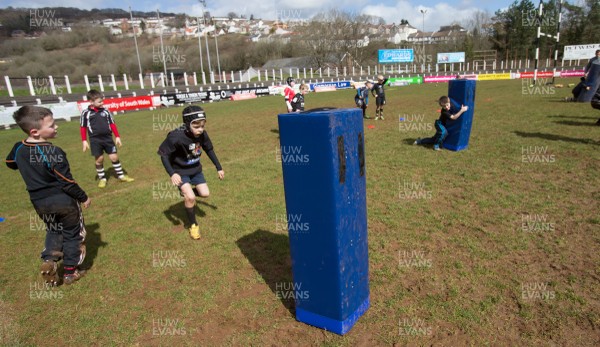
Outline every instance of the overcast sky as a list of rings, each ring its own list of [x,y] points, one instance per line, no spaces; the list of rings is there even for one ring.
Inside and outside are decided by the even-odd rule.
[[[420,10],[426,10],[424,19],[426,31],[435,31],[442,25],[447,25],[454,22],[463,23],[470,18],[474,11],[486,11],[492,16],[497,10],[507,8],[514,0],[458,0],[448,1],[426,0],[421,1],[393,0],[299,0],[292,1],[270,0],[249,1],[245,0],[227,0],[223,1],[207,0],[206,6],[213,16],[225,16],[230,12],[234,12],[239,15],[244,15],[248,18],[253,14],[255,18],[272,19],[308,19],[314,14],[334,8],[356,14],[368,14],[383,17],[388,24],[399,23],[401,19],[407,19],[415,28],[422,29],[423,25],[423,15]],[[16,7],[35,8],[52,6],[75,7],[83,9],[102,8],[121,8],[127,10],[130,5],[133,10],[147,11],[158,10],[165,12],[185,13],[191,15],[200,15],[202,7],[197,0],[64,0],[57,1],[38,0],[1,0],[0,5],[4,8],[10,6]]]

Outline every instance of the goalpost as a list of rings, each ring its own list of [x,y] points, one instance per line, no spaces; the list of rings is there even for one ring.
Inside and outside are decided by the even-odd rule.
[[[560,34],[560,25],[562,17],[562,6],[563,0],[559,0],[558,13],[558,18],[556,30],[556,35],[553,35],[541,32],[541,28],[543,15],[543,2],[544,1],[540,0],[539,7],[539,11],[536,16],[537,24],[536,50],[535,54],[534,77],[533,84],[536,84],[537,80],[539,53],[540,37],[545,36],[550,38],[555,39],[554,48],[554,60],[553,75],[551,84],[555,83],[554,82],[556,71],[558,56],[558,46]]]

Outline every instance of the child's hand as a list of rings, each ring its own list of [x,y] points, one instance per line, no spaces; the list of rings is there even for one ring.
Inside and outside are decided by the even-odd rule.
[[[181,185],[182,182],[181,177],[179,174],[176,173],[171,176],[171,181],[173,184],[173,185],[177,186]]]
[[[91,200],[88,196],[88,199],[84,202],[81,204],[84,208],[88,208],[89,207],[91,203]]]
[[[122,147],[122,143],[120,137],[116,137],[115,139],[115,143],[120,147]]]
[[[462,105],[461,107],[461,111],[464,112],[468,110],[468,106]]]
[[[225,175],[223,170],[219,170],[221,171],[218,171],[218,176],[220,180],[223,180],[224,179],[224,175]]]
[[[87,141],[83,141],[82,143],[83,147],[83,152],[87,152],[86,151],[89,147],[89,145]]]

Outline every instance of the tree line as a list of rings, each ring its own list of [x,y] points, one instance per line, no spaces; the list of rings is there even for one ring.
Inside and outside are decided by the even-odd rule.
[[[370,30],[385,24],[383,18],[331,9],[300,23],[295,23],[292,29],[294,33],[284,40],[276,39],[254,42],[246,35],[230,34],[218,38],[221,70],[232,71],[244,70],[251,66],[260,67],[270,60],[297,57],[307,57],[308,65],[314,68],[329,67],[350,68],[377,64],[377,50],[388,48],[410,48],[421,49],[421,43],[404,42],[399,45],[388,42],[386,35],[372,35]],[[0,73],[15,76],[59,74],[107,74],[116,72],[137,75],[139,70],[132,38],[125,36],[121,38],[110,35],[107,28],[86,26],[75,26],[72,32],[64,33],[59,30],[49,31],[46,36],[35,40],[0,39],[0,57],[6,60],[0,66]],[[438,52],[464,51],[468,60],[473,59],[478,51],[490,50],[497,51],[497,60],[533,58],[536,41],[537,24],[542,26],[542,32],[556,34],[558,3],[554,0],[545,3],[545,15],[539,19],[536,15],[538,5],[529,0],[514,1],[507,9],[497,11],[492,15],[486,12],[476,12],[467,20],[461,23],[451,23],[466,28],[468,34],[455,39],[426,46],[426,56],[435,57]],[[565,2],[562,7],[559,52],[563,53],[563,46],[598,42],[600,27],[600,2],[596,0],[583,0],[577,5]],[[187,71],[200,71],[198,39],[173,38],[165,42],[171,50],[170,62]],[[159,43],[156,37],[144,34],[138,39],[143,72],[162,72],[163,66],[159,53]],[[539,40],[542,60],[553,55],[555,40],[544,37]],[[79,13],[88,14],[88,20],[101,16],[98,9],[89,11],[69,9],[56,14],[68,19]],[[26,11],[0,10],[0,20],[5,27],[11,22],[5,18],[7,13],[27,15]],[[215,40],[210,36],[209,40],[213,68],[217,65],[215,59]],[[127,15],[123,10],[103,10],[103,16]],[[178,22],[185,22],[184,15],[175,15]],[[409,24],[406,19],[399,19],[396,23]],[[436,63],[429,59],[424,63]]]

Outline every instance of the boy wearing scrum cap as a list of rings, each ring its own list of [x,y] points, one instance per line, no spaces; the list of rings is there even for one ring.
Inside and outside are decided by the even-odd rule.
[[[159,147],[158,151],[163,165],[171,178],[171,182],[179,188],[184,198],[184,203],[189,223],[189,234],[195,240],[200,239],[200,233],[194,210],[196,203],[194,187],[200,197],[209,197],[209,189],[203,174],[200,158],[203,149],[216,167],[219,179],[224,179],[224,172],[214,151],[212,143],[205,129],[206,115],[201,107],[192,105],[185,108],[182,113],[184,126],[169,132],[167,137]]]

